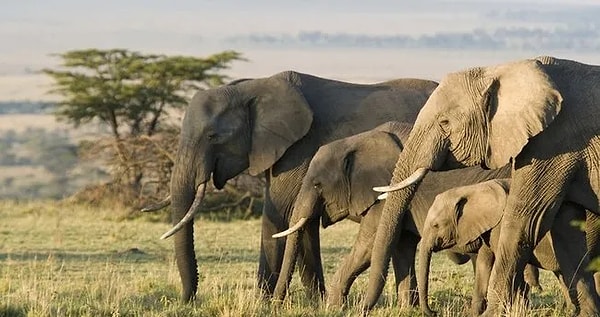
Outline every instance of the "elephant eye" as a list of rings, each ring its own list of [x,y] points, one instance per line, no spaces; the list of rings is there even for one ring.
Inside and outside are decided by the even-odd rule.
[[[219,139],[219,135],[216,133],[214,132],[209,133],[206,137],[207,138],[209,142],[214,143]]]
[[[320,190],[322,186],[320,182],[315,182],[313,185],[314,188],[318,190]]]
[[[451,129],[449,120],[445,118],[441,118],[438,122],[439,125],[442,130],[445,134],[449,134]]]

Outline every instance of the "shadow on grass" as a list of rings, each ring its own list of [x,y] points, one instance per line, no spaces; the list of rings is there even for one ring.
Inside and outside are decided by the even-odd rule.
[[[27,316],[27,312],[26,308],[22,307],[16,307],[18,306],[0,304],[0,316],[7,317],[20,317]]]
[[[124,251],[100,252],[84,252],[56,251],[50,250],[46,251],[28,252],[12,252],[0,253],[0,262],[9,260],[22,262],[55,260],[67,262],[92,262],[103,263],[108,260],[115,261],[135,263],[147,263],[160,261],[164,260],[165,255],[150,254],[136,248],[132,248]],[[203,262],[212,263],[258,263],[258,254],[255,252],[251,252],[246,249],[227,248],[220,251],[214,252],[207,254],[198,254],[198,260]]]
[[[108,260],[118,260],[128,262],[136,263],[153,262],[160,258],[159,256],[146,253],[136,248],[123,251],[103,252],[97,253],[75,252],[53,251],[21,252],[0,253],[0,261],[7,261],[9,260],[22,262],[47,260],[51,259],[69,262],[105,262]]]
[[[254,264],[259,262],[259,256],[257,252],[246,249],[240,248],[225,248],[219,253],[212,252],[207,254],[201,254],[197,253],[198,262],[199,260],[203,263],[250,263]]]

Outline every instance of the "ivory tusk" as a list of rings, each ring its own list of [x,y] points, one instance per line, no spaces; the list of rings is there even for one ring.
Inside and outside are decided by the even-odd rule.
[[[302,228],[307,221],[307,218],[303,217],[299,219],[299,221],[292,227],[291,227],[284,231],[272,235],[272,238],[279,238],[284,237],[293,233]]]
[[[379,200],[383,200],[387,199],[388,195],[387,191],[386,193],[384,193],[378,196],[377,199]]]
[[[152,212],[157,211],[166,207],[170,205],[171,203],[171,195],[168,195],[166,198],[155,204],[152,204],[148,206],[141,209],[142,212]]]
[[[373,190],[379,192],[385,192],[385,193],[399,190],[414,184],[422,180],[429,170],[423,167],[417,169],[413,174],[401,182],[393,185],[386,186],[374,187]]]
[[[195,215],[199,210],[200,205],[203,199],[205,191],[205,183],[198,186],[195,198],[192,204],[189,209],[185,215],[175,226],[160,237],[160,239],[166,239],[174,234],[185,226],[189,222],[194,219]]]

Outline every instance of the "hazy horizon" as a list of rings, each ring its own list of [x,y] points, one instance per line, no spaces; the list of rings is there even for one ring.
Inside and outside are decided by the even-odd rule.
[[[310,0],[291,2],[260,0],[251,3],[231,0],[225,1],[118,1],[33,0],[7,3],[0,12],[0,39],[7,44],[0,47],[0,100],[23,99],[47,99],[48,78],[35,73],[38,69],[54,66],[57,61],[50,54],[75,49],[92,48],[124,48],[145,52],[204,56],[226,49],[241,51],[250,62],[237,62],[225,73],[233,77],[259,77],[290,69],[338,79],[365,82],[385,80],[397,77],[424,77],[437,80],[447,72],[466,67],[540,55],[552,55],[600,64],[600,55],[595,48],[600,42],[600,27],[595,20],[596,13],[600,14],[600,6],[593,1],[580,0],[526,1],[422,0],[417,2],[382,0],[367,2],[334,0],[324,1]],[[468,49],[383,49],[357,43],[351,48],[353,37],[333,48],[319,47],[328,43],[276,43],[267,45],[254,40],[257,36],[294,38],[301,32],[324,32],[326,41],[329,34],[348,34],[361,38],[401,35],[417,37],[425,35],[461,36],[473,32],[492,32],[499,29],[513,29],[546,33],[584,30],[579,36],[584,40],[588,29],[593,31],[588,51],[572,47],[573,43],[554,43],[551,49]],[[509,41],[509,45],[521,45],[518,39]],[[586,42],[576,38],[574,44]]]

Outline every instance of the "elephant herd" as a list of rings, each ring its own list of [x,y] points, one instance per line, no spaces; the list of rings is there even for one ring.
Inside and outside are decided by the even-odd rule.
[[[171,205],[173,228],[162,237],[173,236],[184,301],[194,300],[198,285],[198,272],[194,247],[193,220],[201,205],[207,181],[211,179],[217,189],[247,169],[251,175],[265,174],[266,182],[257,284],[266,296],[278,300],[285,298],[296,265],[308,293],[323,297],[331,305],[344,305],[353,280],[370,266],[368,282],[361,308],[365,312],[373,309],[384,287],[391,259],[399,306],[406,307],[419,304],[424,314],[433,315],[427,301],[430,256],[440,250],[458,264],[474,261],[475,285],[472,300],[473,315],[496,316],[519,296],[527,296],[529,284],[534,284],[538,267],[554,272],[575,315],[600,315],[600,277],[585,269],[591,258],[600,255],[600,67],[546,56],[485,67],[475,67],[446,75],[439,83],[417,79],[400,79],[369,85],[347,83],[289,71],[264,78],[239,80],[220,87],[197,92],[186,110],[171,180],[170,197],[144,210],[149,211]],[[320,251],[319,222],[325,228],[345,218],[360,223],[357,239],[326,288]],[[571,225],[572,219],[586,222],[584,231]]]

